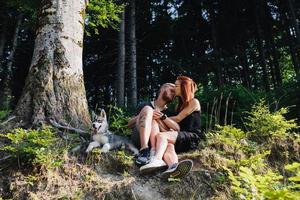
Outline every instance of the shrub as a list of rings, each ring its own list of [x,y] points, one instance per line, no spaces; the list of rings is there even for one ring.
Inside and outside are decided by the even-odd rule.
[[[11,144],[5,146],[0,149],[0,151],[4,151],[9,153],[12,157],[17,158],[20,167],[20,162],[35,164],[49,168],[47,169],[58,167],[62,162],[61,155],[66,149],[62,148],[58,148],[58,144],[59,142],[55,134],[51,128],[47,127],[39,130],[26,130],[21,128],[12,130],[11,133],[5,134],[0,134],[0,137],[7,138]]]
[[[278,137],[284,137],[288,135],[291,131],[292,129],[297,128],[297,124],[296,124],[295,120],[289,120],[285,119],[284,115],[288,112],[287,108],[282,108],[279,110],[272,113],[267,105],[266,106],[263,100],[258,103],[258,104],[254,105],[250,113],[250,117],[247,117],[248,122],[246,124],[249,128],[251,130],[249,133],[252,138],[255,138],[256,141],[263,141],[266,139],[268,139],[273,136]]]
[[[110,129],[118,135],[128,136],[131,135],[131,131],[127,126],[128,120],[129,122],[130,117],[128,117],[124,110],[115,106],[109,105],[109,111],[110,109],[109,115],[109,119]]]

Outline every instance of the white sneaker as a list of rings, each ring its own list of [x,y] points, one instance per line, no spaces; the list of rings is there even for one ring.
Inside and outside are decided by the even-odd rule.
[[[150,160],[156,159],[155,158],[156,151],[153,149],[151,149],[150,152]]]
[[[162,169],[166,169],[167,167],[166,163],[162,160],[158,159],[155,157],[153,157],[153,158],[149,164],[145,165],[140,168],[140,174],[145,175],[143,174],[148,174]]]

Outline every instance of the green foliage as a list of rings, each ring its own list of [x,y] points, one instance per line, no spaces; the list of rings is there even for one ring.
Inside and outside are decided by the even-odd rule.
[[[0,120],[4,119],[11,111],[9,110],[0,110]]]
[[[294,189],[298,189],[299,191],[300,187],[300,164],[299,162],[295,162],[293,163],[285,166],[285,169],[293,174],[292,175],[292,176],[287,179],[292,183],[289,186],[289,188]]]
[[[237,198],[242,199],[296,199],[300,196],[300,192],[293,189],[299,188],[299,184],[296,185],[293,181],[299,181],[299,174],[297,176],[289,178],[289,182],[285,183],[282,176],[270,169],[263,173],[259,171],[257,165],[253,165],[250,167],[245,167],[241,166],[239,169],[237,174],[234,174],[230,169],[226,168],[231,182],[231,188]],[[297,165],[297,169],[299,173],[299,163],[295,164],[294,162],[293,166]],[[291,164],[285,167],[287,169]]]
[[[297,124],[296,124],[295,120],[287,120],[283,115],[287,113],[287,108],[282,108],[277,111],[273,112],[274,113],[270,112],[269,108],[265,103],[264,101],[260,101],[258,104],[254,105],[250,113],[250,117],[247,117],[248,122],[245,124],[252,130],[248,133],[253,137],[263,139],[267,139],[273,136],[280,137],[284,137],[288,135],[292,129],[297,128]]]
[[[0,137],[7,138],[10,142],[10,144],[1,148],[0,151],[4,151],[10,153],[10,155],[18,159],[19,163],[22,162],[36,164],[40,166],[43,166],[49,169],[57,167],[61,165],[63,161],[61,156],[66,149],[61,148],[57,148],[58,139],[57,139],[55,134],[51,128],[47,127],[39,130],[26,130],[21,128],[12,130],[9,134],[1,134]]]
[[[210,133],[210,142],[211,146],[213,144],[218,146],[222,146],[221,150],[225,152],[223,153],[228,153],[230,148],[233,151],[230,153],[236,153],[242,148],[243,148],[247,147],[248,141],[247,143],[246,137],[246,133],[240,129],[234,127],[229,125],[225,126],[216,125],[216,130],[215,130]]]
[[[117,134],[120,135],[124,136],[128,136],[131,135],[131,131],[127,126],[127,124],[130,118],[125,112],[124,110],[120,108],[115,106],[109,105],[109,120],[110,130],[111,130]]]
[[[124,9],[124,5],[119,5],[113,0],[90,0],[87,9],[86,22],[88,22],[88,28],[92,30],[95,34],[99,34],[98,29],[99,27],[106,28],[111,27],[115,29],[117,29],[120,22],[120,13],[122,13]],[[90,35],[89,31],[88,33],[87,31],[88,35]]]

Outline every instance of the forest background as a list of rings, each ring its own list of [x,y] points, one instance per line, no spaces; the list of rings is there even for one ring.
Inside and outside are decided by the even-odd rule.
[[[38,175],[46,166],[47,180],[51,183],[48,170],[72,168],[78,170],[69,159],[62,160],[58,159],[64,149],[70,152],[71,146],[57,142],[66,139],[73,140],[61,133],[43,127],[53,119],[60,123],[83,129],[90,125],[89,111],[103,109],[107,111],[112,129],[120,134],[127,135],[131,133],[125,126],[129,116],[133,116],[137,103],[154,99],[161,84],[175,81],[178,75],[185,75],[194,79],[199,88],[196,95],[202,106],[202,130],[207,136],[207,140],[199,145],[199,152],[183,156],[193,159],[197,166],[192,178],[183,183],[191,186],[192,194],[190,198],[219,196],[233,199],[269,198],[298,199],[300,184],[300,141],[299,137],[300,95],[300,2],[293,0],[179,0],[126,1],[112,0],[69,1],[59,0],[8,0],[0,2],[0,110],[1,128],[8,130],[1,137],[5,138],[0,144],[1,162],[9,160],[14,164],[18,160],[18,165],[3,165],[0,169],[0,194],[6,198],[16,195],[36,195],[41,198],[44,190],[42,186],[32,187],[37,183],[45,181]],[[83,174],[84,186],[71,186],[68,194],[46,190],[54,198],[64,195],[68,198],[88,196],[91,182],[104,180],[103,175],[93,165],[108,162],[101,154],[96,154],[91,157],[79,156],[74,159],[84,167],[79,169],[100,179],[94,179]],[[136,176],[136,168],[131,172],[132,159],[125,154],[116,153],[114,158],[117,163],[109,173],[121,172],[123,177]],[[28,163],[39,167],[39,171],[23,172],[24,168]],[[101,190],[93,191],[94,195],[108,195],[107,188],[100,186]],[[12,175],[13,179],[7,176],[7,170],[12,174],[21,169],[24,176]],[[132,187],[134,192],[145,179],[140,178]],[[201,184],[197,188],[208,175],[209,189]],[[191,191],[185,191],[170,197],[181,195],[185,198]],[[63,41],[72,41],[76,47],[66,45]],[[76,20],[66,17],[70,13],[75,13]],[[165,190],[171,190],[177,185],[167,185]],[[65,9],[59,5],[71,6],[73,10]],[[154,178],[149,187],[158,184]],[[25,185],[19,184],[18,179],[25,180]],[[62,181],[58,184],[63,188],[67,184]],[[57,12],[54,8],[62,9],[64,14]],[[10,183],[11,187],[3,186],[4,182]],[[69,36],[70,31],[75,34],[74,38]],[[71,73],[70,77],[64,75],[66,71]],[[84,143],[76,137],[76,143]],[[21,141],[25,141],[25,145],[17,145]],[[159,193],[164,197],[172,194]],[[61,173],[54,178],[60,177],[65,178]],[[74,25],[77,18],[80,25]],[[6,129],[20,127],[26,129]],[[76,67],[69,71],[64,69]],[[56,141],[54,146],[49,145]],[[38,128],[30,130],[26,128]]]

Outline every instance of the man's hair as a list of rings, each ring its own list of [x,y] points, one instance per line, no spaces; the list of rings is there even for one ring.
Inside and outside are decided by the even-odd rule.
[[[175,87],[175,84],[171,83],[165,83],[160,87],[158,95],[162,92],[161,91],[167,87]]]

